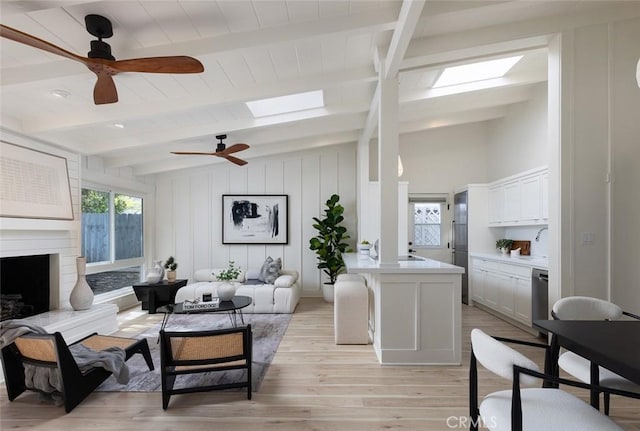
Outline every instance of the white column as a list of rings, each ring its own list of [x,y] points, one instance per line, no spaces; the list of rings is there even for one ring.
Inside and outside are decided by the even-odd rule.
[[[398,108],[399,104],[398,95],[398,78],[384,79],[379,79],[380,91],[380,96],[378,130],[378,168],[380,187],[380,227],[379,260],[382,265],[397,265],[398,251],[398,168]]]

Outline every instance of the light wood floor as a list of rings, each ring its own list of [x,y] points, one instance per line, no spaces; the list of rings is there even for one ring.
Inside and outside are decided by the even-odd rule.
[[[259,392],[248,402],[243,392],[215,392],[173,396],[167,411],[161,410],[161,393],[93,393],[69,414],[65,414],[63,408],[40,403],[36,393],[25,393],[12,403],[8,402],[4,385],[0,389],[0,430],[135,430],[139,431],[212,430],[350,431],[393,430],[409,430],[414,431],[464,429],[456,418],[468,415],[468,378],[469,332],[475,326],[495,335],[534,340],[532,336],[476,308],[463,306],[463,366],[379,366],[371,346],[335,346],[333,338],[333,307],[319,299],[304,298],[298,307]],[[640,430],[640,401],[612,397],[611,416],[627,430]],[[146,315],[138,307],[119,314],[122,335],[135,335],[161,320],[161,315]],[[481,395],[495,390],[508,388],[508,384],[482,369],[479,374]],[[542,365],[542,355],[534,349],[523,352]]]

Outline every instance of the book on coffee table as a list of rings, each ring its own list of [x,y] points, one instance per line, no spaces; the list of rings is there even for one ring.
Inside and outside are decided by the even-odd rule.
[[[211,301],[185,301],[183,304],[183,310],[185,311],[202,310],[215,309],[219,308],[220,303],[220,299],[217,297],[213,297]]]

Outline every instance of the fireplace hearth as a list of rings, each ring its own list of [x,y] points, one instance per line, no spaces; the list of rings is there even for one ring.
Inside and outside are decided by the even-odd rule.
[[[0,301],[1,309],[0,320],[20,319],[49,311],[50,305],[50,255],[39,255],[6,257],[0,259]]]

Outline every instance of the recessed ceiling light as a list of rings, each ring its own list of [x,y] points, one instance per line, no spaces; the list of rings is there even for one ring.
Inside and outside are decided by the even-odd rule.
[[[51,95],[57,98],[61,99],[65,99],[69,97],[71,93],[68,91],[59,89],[55,89],[50,92]]]
[[[113,125],[114,127],[122,129],[125,128],[125,125],[121,123],[114,123]]]
[[[433,86],[433,88],[448,86],[501,77],[505,75],[523,56],[523,55],[498,59],[451,67],[445,69]]]
[[[323,94],[322,90],[313,91],[272,98],[246,102],[247,107],[249,108],[253,116],[257,118],[266,116],[305,110],[322,107],[324,106]]]

